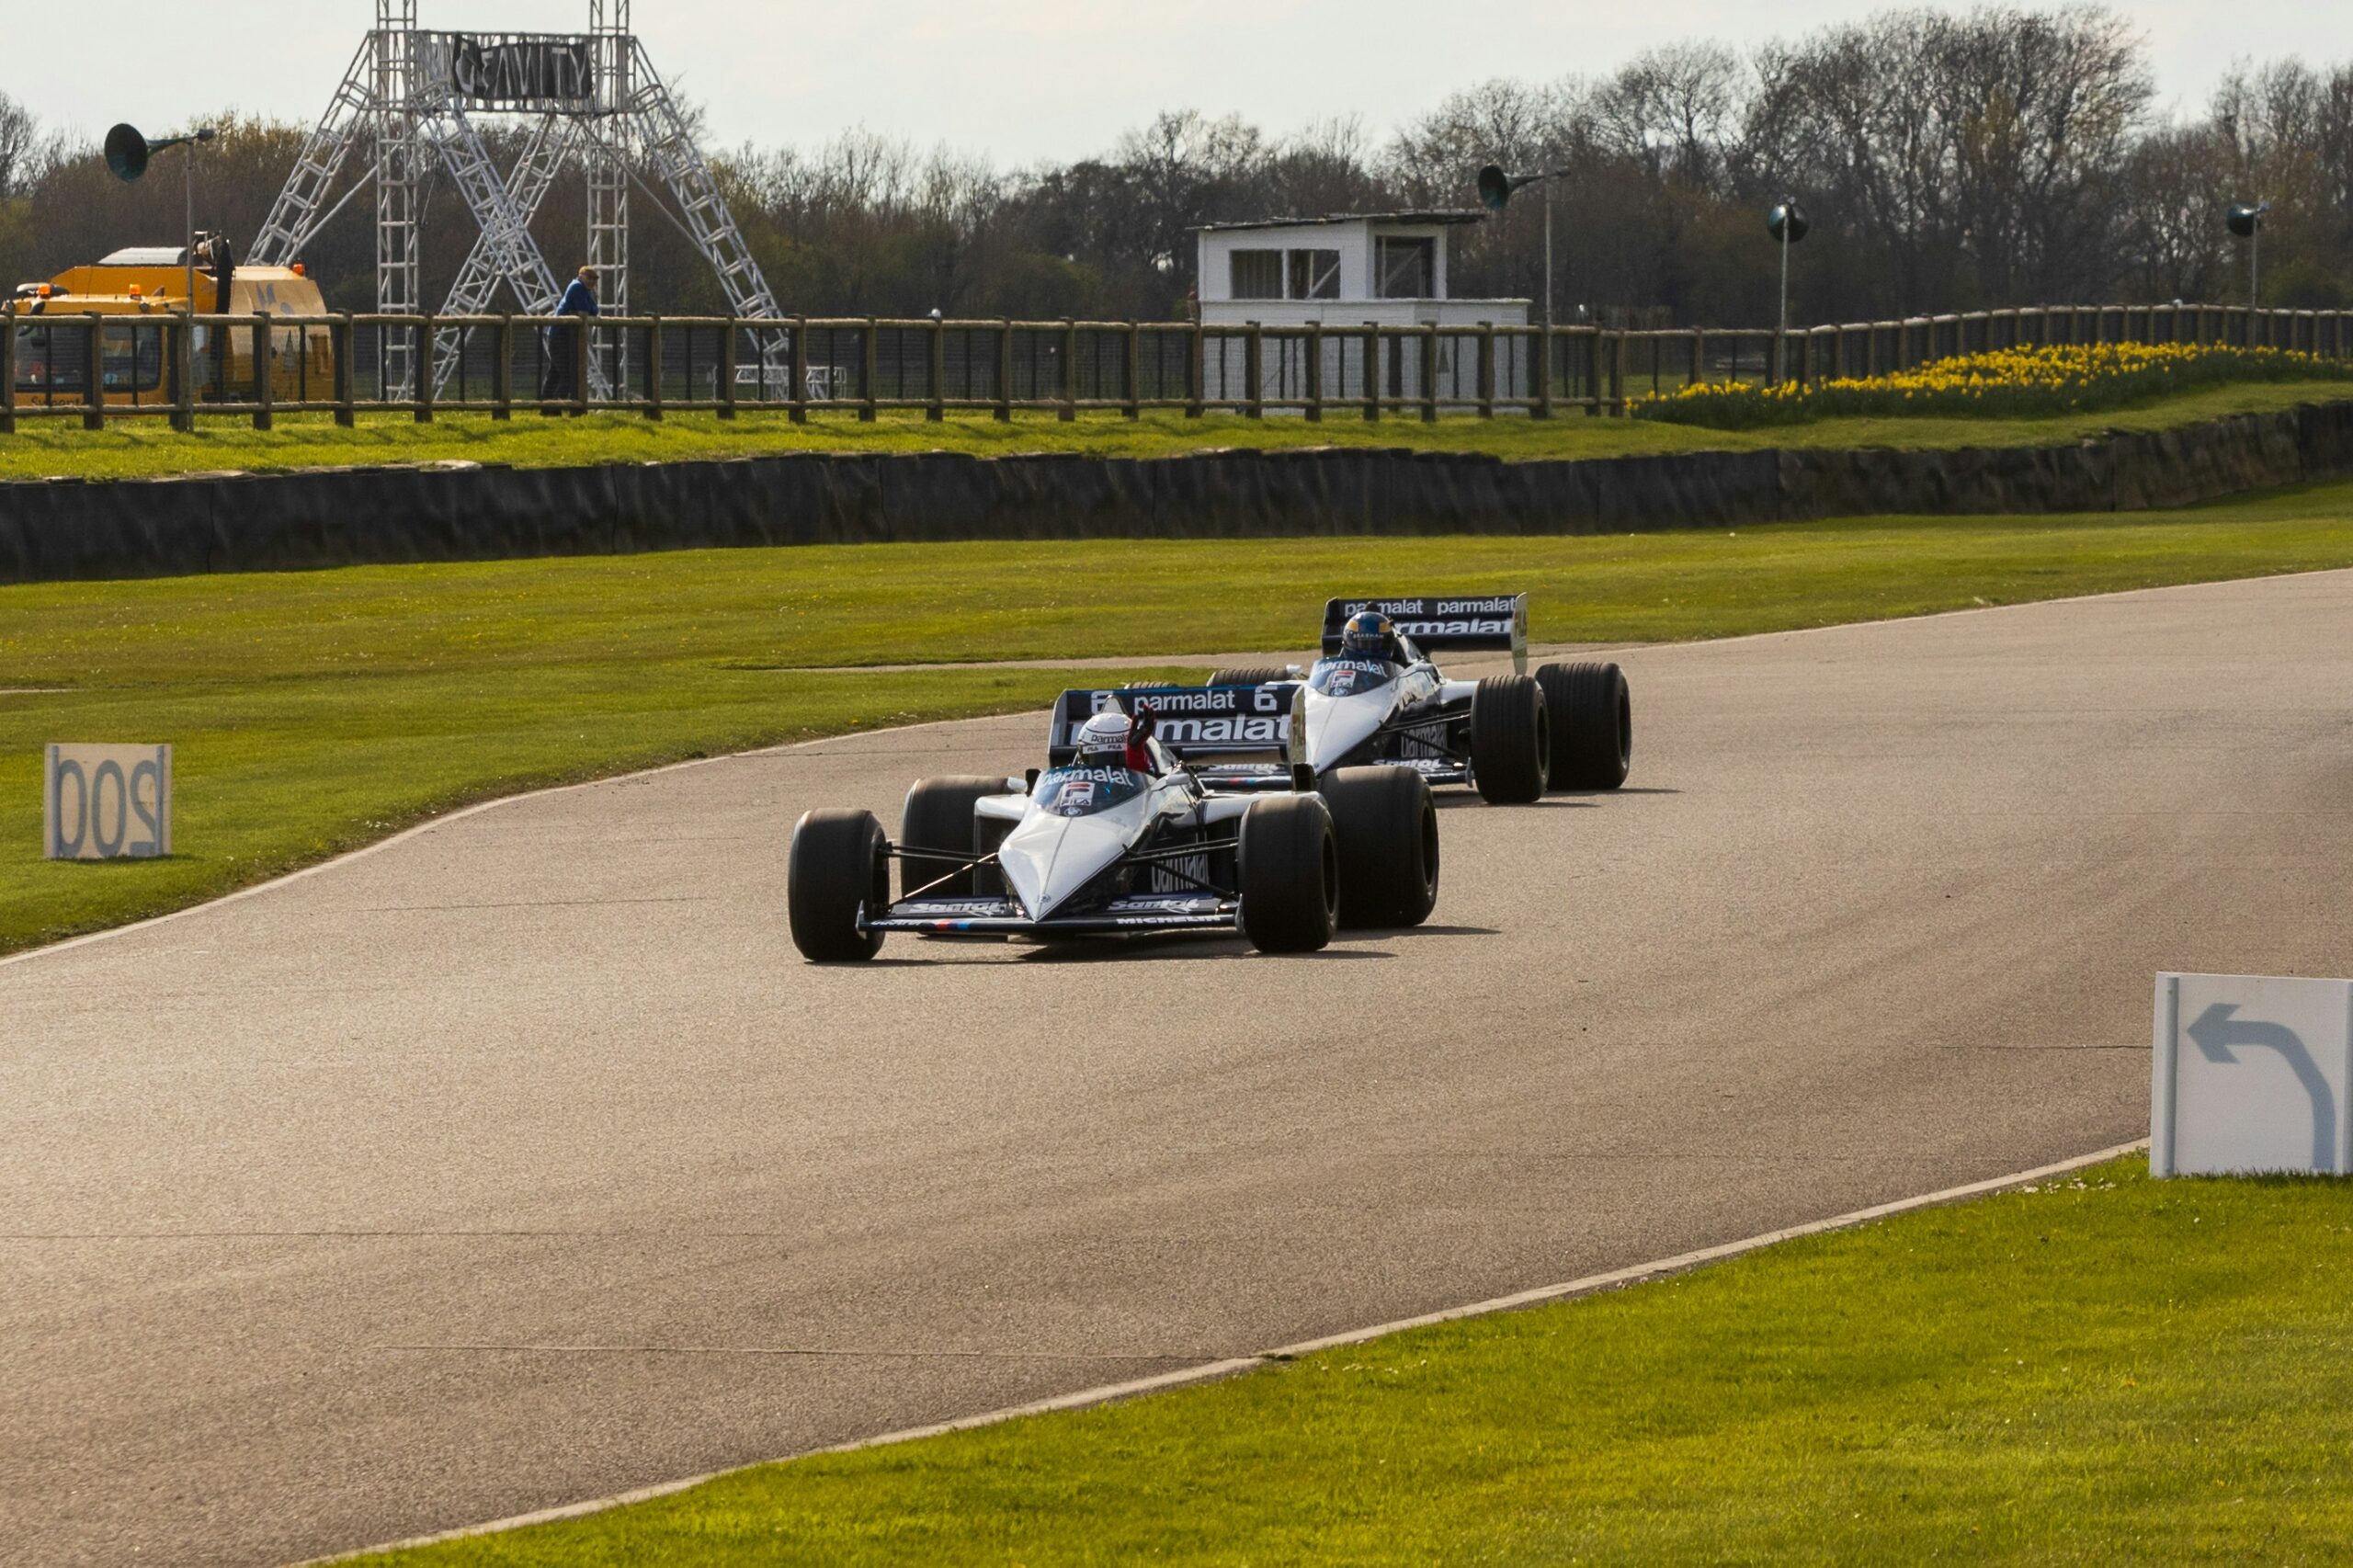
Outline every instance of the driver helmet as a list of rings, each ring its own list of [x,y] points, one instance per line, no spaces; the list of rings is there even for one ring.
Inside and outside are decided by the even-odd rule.
[[[1346,623],[1341,640],[1344,651],[1352,655],[1394,661],[1398,659],[1398,642],[1393,625],[1387,616],[1373,610],[1364,610],[1350,618]]]
[[[1105,766],[1118,766],[1123,762],[1131,727],[1129,716],[1116,710],[1108,710],[1090,716],[1081,726],[1075,740],[1075,750],[1079,759]]]

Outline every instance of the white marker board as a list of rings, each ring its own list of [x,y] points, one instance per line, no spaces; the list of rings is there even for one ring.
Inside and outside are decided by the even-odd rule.
[[[44,858],[87,860],[167,856],[171,853],[172,748],[168,745],[58,744],[47,746],[43,774]]]
[[[2268,1172],[2353,1174],[2353,1116],[2348,1116],[2348,1090],[2353,1088],[2353,980],[2162,973],[2157,978],[2153,1066],[2151,1170],[2156,1176]]]

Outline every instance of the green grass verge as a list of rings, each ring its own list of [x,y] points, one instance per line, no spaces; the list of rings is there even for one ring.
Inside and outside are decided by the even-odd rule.
[[[933,426],[917,415],[889,413],[870,426],[833,414],[795,427],[780,414],[748,414],[731,425],[706,415],[676,415],[658,424],[619,413],[554,420],[529,412],[504,425],[476,415],[444,415],[426,426],[403,416],[369,415],[347,431],[324,415],[284,416],[266,434],[231,419],[209,419],[185,436],[157,421],[120,422],[86,433],[73,420],[23,420],[15,436],[0,437],[0,479],[140,477],[210,471],[279,471],[337,465],[472,460],[534,467],[675,460],[797,451],[962,451],[984,456],[1050,452],[1147,457],[1226,447],[1277,449],[1337,445],[1477,451],[1509,459],[1576,458],[1796,446],[1824,448],[2063,445],[2112,429],[2164,428],[2243,413],[2267,412],[2344,395],[2344,387],[2311,382],[2213,387],[2140,408],[2043,418],[1849,418],[1770,431],[1726,432],[1630,419],[1481,420],[1454,415],[1430,426],[1413,419],[1255,420],[1222,414],[1195,420],[1159,411],[1135,422],[1093,413],[1069,425],[1032,414],[1005,425],[963,415]]]
[[[1570,1303],[1408,1333],[1194,1389],[915,1443],[753,1469],[662,1501],[530,1530],[365,1559],[381,1568],[642,1564],[1345,1564],[1670,1562],[2341,1563],[2353,1550],[2353,1186],[2319,1180],[2152,1182],[2137,1157],[2024,1191],[1790,1243],[1671,1279]]]
[[[1703,533],[1583,539],[1502,537],[850,546],[0,587],[0,951],[179,907],[370,840],[425,815],[495,794],[778,741],[924,719],[1037,709],[1073,676],[1039,669],[819,674],[818,666],[984,659],[1159,658],[1310,645],[1324,597],[1348,590],[1531,591],[1535,635],[1547,641],[1687,639],[1899,616],[1961,607],[2353,563],[2353,486],[2341,485],[2172,514],[2028,519],[1868,519]],[[56,865],[40,859],[40,747],[50,741],[170,742],[176,745],[176,856],[165,861]]]

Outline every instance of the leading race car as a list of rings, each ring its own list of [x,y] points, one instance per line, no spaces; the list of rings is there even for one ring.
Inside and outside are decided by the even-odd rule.
[[[1631,695],[1619,665],[1599,662],[1546,665],[1529,676],[1527,667],[1527,597],[1489,597],[1335,598],[1326,604],[1320,657],[1310,670],[1252,668],[1218,672],[1211,685],[1263,687],[1288,680],[1303,682],[1306,762],[1318,777],[1369,765],[1414,770],[1431,784],[1471,784],[1490,803],[1528,803],[1550,790],[1608,790],[1622,786],[1631,767]],[[1446,679],[1430,655],[1451,651],[1510,652],[1515,673],[1471,681]],[[1204,770],[1213,787],[1240,790],[1284,787],[1288,770],[1263,761]]]
[[[1307,951],[1326,946],[1336,925],[1419,925],[1434,908],[1438,877],[1438,816],[1421,778],[1394,768],[1340,769],[1318,783],[1302,761],[1304,687],[1290,682],[1278,688],[1153,688],[1066,692],[1054,709],[1047,768],[1020,778],[960,777],[921,780],[908,791],[896,843],[868,811],[826,808],[807,812],[794,828],[788,875],[789,920],[795,947],[814,962],[870,959],[892,930],[940,937],[1052,938],[1235,929],[1263,952]],[[1263,749],[1284,756],[1290,791],[1238,794],[1208,787],[1198,761]],[[891,898],[889,865],[900,862],[900,896]]]

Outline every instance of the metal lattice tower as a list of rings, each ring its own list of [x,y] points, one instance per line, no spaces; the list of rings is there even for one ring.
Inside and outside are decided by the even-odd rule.
[[[479,229],[438,313],[457,316],[487,312],[504,284],[523,313],[551,312],[563,287],[530,232],[547,191],[568,167],[579,170],[588,193],[585,256],[600,273],[600,303],[609,314],[629,312],[631,184],[660,208],[666,191],[676,221],[714,267],[733,314],[772,321],[781,316],[682,114],[630,26],[630,0],[592,0],[586,34],[462,34],[419,30],[415,0],[375,0],[376,22],[301,152],[252,250],[256,265],[288,265],[366,186],[374,185],[378,311],[410,315],[424,310],[420,231],[428,180],[446,175]],[[529,119],[522,152],[509,171],[497,169],[476,118],[518,116]],[[415,335],[394,332],[384,337],[384,379],[389,396],[412,396],[416,369]],[[776,376],[789,345],[783,326],[756,333],[756,358],[738,371],[744,379]],[[591,358],[592,395],[603,397],[627,372],[618,341]],[[432,357],[437,387],[455,371],[461,342],[452,330],[437,335]]]

